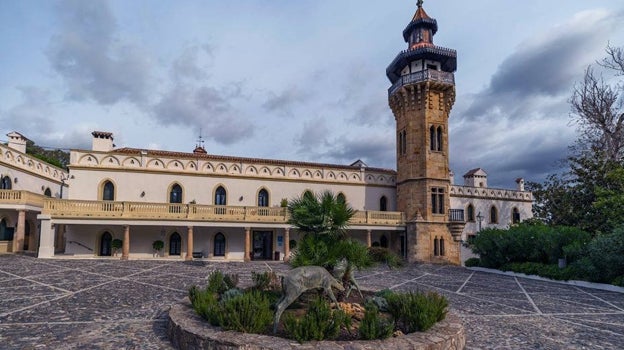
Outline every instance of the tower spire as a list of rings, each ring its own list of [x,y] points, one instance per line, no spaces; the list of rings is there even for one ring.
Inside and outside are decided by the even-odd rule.
[[[424,1],[422,0],[418,0],[417,4],[418,8],[422,8],[423,4]]]

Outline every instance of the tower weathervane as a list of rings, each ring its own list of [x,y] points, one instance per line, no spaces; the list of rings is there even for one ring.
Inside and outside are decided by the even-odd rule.
[[[417,5],[420,9],[423,5],[423,0],[418,0]]]

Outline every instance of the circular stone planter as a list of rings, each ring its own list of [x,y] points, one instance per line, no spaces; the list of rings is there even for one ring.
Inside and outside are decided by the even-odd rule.
[[[182,303],[172,306],[168,315],[168,337],[175,348],[182,350],[208,349],[225,350],[243,349],[248,350],[273,349],[285,350],[292,349],[342,349],[346,350],[385,349],[415,349],[440,350],[445,349],[460,350],[465,348],[465,330],[459,318],[449,313],[444,321],[439,322],[426,332],[417,332],[397,337],[393,337],[383,340],[361,341],[313,341],[300,344],[294,340],[256,334],[249,334],[230,331],[224,331],[211,325],[196,314],[187,298]]]

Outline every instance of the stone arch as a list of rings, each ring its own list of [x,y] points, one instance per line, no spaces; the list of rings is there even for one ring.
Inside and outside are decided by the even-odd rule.
[[[99,165],[99,162],[96,156],[92,154],[85,154],[78,160],[78,164],[82,165],[95,166]]]
[[[165,168],[165,164],[161,159],[155,158],[157,159],[152,159],[147,162],[147,168],[156,169],[163,169]]]
[[[124,159],[122,163],[123,166],[128,167],[140,167],[140,160],[134,157],[129,157],[125,159]]]
[[[119,166],[120,164],[120,163],[119,159],[113,156],[105,156],[100,163],[103,166]]]

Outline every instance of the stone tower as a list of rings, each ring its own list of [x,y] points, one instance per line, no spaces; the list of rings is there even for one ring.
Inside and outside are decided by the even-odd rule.
[[[408,44],[407,50],[400,52],[388,67],[386,73],[392,84],[388,91],[389,103],[396,120],[397,144],[397,209],[406,213],[407,221],[407,249],[409,261],[444,262],[459,264],[460,237],[463,226],[463,216],[461,211],[451,211],[449,207],[450,178],[449,173],[449,159],[448,118],[455,99],[454,73],[456,69],[456,51],[433,45],[433,38],[438,28],[436,20],[428,16],[422,6],[423,1],[419,0],[417,11],[403,32],[404,39]]]

